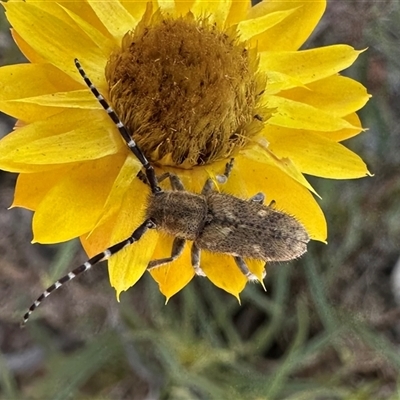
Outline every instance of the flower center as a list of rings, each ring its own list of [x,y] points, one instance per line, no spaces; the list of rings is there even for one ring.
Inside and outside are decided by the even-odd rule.
[[[255,108],[260,87],[255,76],[257,65],[256,59],[237,38],[220,31],[205,20],[195,20],[189,17],[174,19],[165,18],[156,23],[127,32],[120,48],[111,55],[106,70],[110,100],[120,117],[133,134],[134,138],[150,160],[162,165],[172,165],[186,168],[209,163],[231,156],[246,144],[249,138],[257,134],[262,126]]]

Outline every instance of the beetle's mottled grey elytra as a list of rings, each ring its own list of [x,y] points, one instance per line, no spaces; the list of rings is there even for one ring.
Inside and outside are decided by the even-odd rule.
[[[33,311],[55,290],[96,264],[109,258],[124,248],[138,241],[148,229],[158,229],[175,237],[170,257],[150,261],[147,269],[152,269],[173,261],[181,255],[187,240],[192,241],[191,254],[191,261],[196,274],[204,275],[201,266],[201,250],[231,255],[242,273],[250,280],[257,279],[250,271],[243,258],[267,261],[288,261],[299,257],[307,251],[308,235],[304,227],[293,217],[282,211],[276,209],[271,205],[263,205],[264,194],[258,193],[248,200],[215,191],[213,179],[207,179],[200,195],[185,191],[182,183],[177,175],[168,172],[157,178],[154,170],[120,119],[86,75],[77,59],[75,64],[85,82],[115,124],[128,147],[141,163],[145,172],[138,174],[139,178],[150,186],[151,192],[148,199],[146,217],[143,223],[126,239],[112,246],[89,260],[53,284],[33,303],[24,317],[24,325]],[[216,177],[219,183],[226,183],[233,166],[233,158],[226,165],[224,173]],[[167,178],[170,182],[171,190],[162,190],[158,184]]]
[[[194,241],[198,249],[227,254],[244,258],[251,258],[266,261],[286,261],[299,257],[306,252],[309,239],[308,235],[303,226],[293,217],[285,213],[250,199],[246,200],[227,194],[217,192],[212,189],[211,180],[207,182],[201,194],[195,194],[184,191],[167,191],[150,197],[146,216],[155,223],[157,228],[182,239]]]

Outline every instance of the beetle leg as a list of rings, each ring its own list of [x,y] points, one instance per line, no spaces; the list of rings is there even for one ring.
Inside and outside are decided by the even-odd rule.
[[[178,238],[174,238],[173,244],[171,252],[171,257],[160,259],[150,261],[147,267],[148,270],[159,267],[163,265],[171,262],[177,259],[182,253],[186,242],[185,239]]]

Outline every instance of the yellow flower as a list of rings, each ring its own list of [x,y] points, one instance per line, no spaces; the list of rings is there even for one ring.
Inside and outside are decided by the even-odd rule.
[[[252,7],[244,1],[156,1],[147,3],[136,1],[10,1],[3,3],[15,42],[31,63],[1,67],[0,72],[0,109],[19,120],[18,127],[0,142],[0,168],[19,173],[13,205],[34,210],[33,226],[34,242],[55,243],[79,236],[88,254],[92,255],[125,238],[143,221],[148,189],[136,176],[141,166],[122,141],[115,126],[87,88],[74,66],[74,59],[79,58],[88,75],[133,133],[135,139],[160,173],[171,170],[181,178],[187,190],[198,193],[207,178],[221,174],[228,159],[235,157],[233,172],[222,190],[245,199],[261,191],[281,209],[297,218],[306,228],[312,239],[324,241],[327,234],[324,216],[313,196],[314,191],[302,174],[339,179],[364,177],[368,172],[362,160],[339,143],[363,131],[356,113],[370,97],[362,85],[338,74],[354,62],[360,52],[346,45],[337,45],[303,51],[299,50],[318,22],[325,9],[325,1],[294,0],[286,1],[269,0]],[[170,256],[172,238],[153,230],[146,233],[141,240],[109,259],[110,282],[118,294],[135,284],[144,272],[149,260]],[[237,296],[247,282],[231,257],[203,252],[201,260],[202,269],[214,284]],[[194,276],[187,245],[182,256],[173,263],[151,271],[167,299],[184,287]],[[263,264],[249,260],[250,270],[261,279]]]

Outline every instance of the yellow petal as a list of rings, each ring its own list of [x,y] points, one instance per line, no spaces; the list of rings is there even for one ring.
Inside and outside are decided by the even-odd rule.
[[[68,1],[58,2],[64,9],[72,11],[75,15],[79,16],[93,26],[98,30],[104,35],[110,35],[107,29],[104,25],[99,19],[93,10],[90,6],[86,1]],[[111,34],[109,37],[111,38]],[[40,1],[42,0],[37,0]]]
[[[334,45],[307,50],[297,51],[268,51],[260,52],[259,71],[276,71],[289,76],[293,77],[306,84],[320,80],[336,74],[352,65],[362,51],[357,51],[353,48],[347,45]]]
[[[95,98],[91,92],[86,89],[81,90],[69,91],[66,92],[59,91],[55,93],[48,94],[44,94],[39,96],[35,96],[18,99],[12,101],[13,104],[17,103],[19,105],[27,103],[40,105],[41,106],[52,107],[71,108],[94,109],[103,109],[99,103]]]
[[[67,175],[72,167],[73,166],[69,165],[66,167],[60,168],[56,168],[52,170],[42,172],[25,174],[19,174],[16,185],[12,207],[22,207],[31,210],[35,210],[48,192],[54,186]]]
[[[70,18],[68,16],[61,5],[61,2],[37,0],[27,0],[26,3],[30,3],[39,7],[40,9],[61,20],[66,24],[72,26],[70,27],[75,27],[75,22]],[[67,2],[69,7],[82,9],[84,6],[85,15],[86,19],[90,18],[90,9],[86,4],[85,8],[83,2]],[[18,45],[26,57],[32,62],[40,62],[44,60],[37,59],[42,57],[38,57],[37,53],[31,54],[31,47],[28,51],[27,55],[25,49],[23,49]]]
[[[123,6],[131,15],[136,22],[135,24],[139,22],[142,18],[145,13],[146,9],[148,6],[149,2],[147,1],[140,1],[124,0],[120,0],[120,2]],[[162,9],[166,8],[165,7],[165,3],[169,3],[170,7],[166,7],[169,9],[173,8],[174,4],[171,0],[167,0],[158,6]],[[190,2],[185,1],[181,2],[186,5],[186,4]],[[128,29],[133,29],[134,27],[134,26],[130,28]]]
[[[93,257],[93,256],[102,252],[107,248],[114,244],[111,239],[112,232],[115,226],[115,219],[109,219],[102,224],[103,225],[98,226],[93,230],[86,232],[80,236],[80,240],[85,251],[89,257]]]
[[[279,96],[299,102],[310,105],[314,107],[337,116],[342,117],[350,114],[360,109],[366,104],[370,97],[367,92],[365,87],[361,84],[354,80],[343,76],[335,75],[307,85],[307,87],[299,87],[279,93]]]
[[[251,197],[254,193],[249,192],[245,180],[245,178],[239,169],[235,161],[229,177],[226,183],[222,184],[218,184],[215,180],[215,176],[224,172],[225,165],[228,160],[222,161],[224,162],[215,163],[213,169],[209,171],[209,177],[213,179],[215,186],[215,190],[219,192],[231,194],[235,196],[243,199],[247,199]]]
[[[265,263],[264,261],[249,259],[245,259],[245,261],[249,269],[259,280],[262,283],[265,270]]]
[[[253,40],[258,42],[258,48],[260,51],[269,50],[296,50],[305,42],[312,32],[320,19],[326,7],[326,2],[323,0],[287,0],[285,1],[277,0],[262,1],[249,10],[248,18],[256,18],[273,12],[289,10],[295,10],[289,16],[264,33],[253,38]]]
[[[79,17],[79,18],[84,20],[99,31],[104,35],[109,35],[110,39],[111,36],[107,30],[98,18],[88,3],[84,1],[57,1],[57,4],[53,1],[33,0],[28,0],[27,3],[32,3],[36,6],[49,13],[61,19],[64,19],[66,23],[72,24],[71,19],[66,17],[65,13],[61,12],[63,10],[70,16],[74,15],[73,21],[76,23],[75,16]]]
[[[38,173],[42,172],[49,171],[60,168],[61,166],[64,167],[70,166],[72,164],[65,164],[59,165],[53,164],[29,165],[21,163],[14,162],[10,163],[0,161],[0,168],[10,172],[19,173]],[[1,146],[1,141],[0,144]]]
[[[119,212],[123,199],[128,189],[132,184],[135,179],[138,180],[136,176],[142,165],[133,155],[129,155],[125,160],[117,176],[109,193],[99,220],[96,224],[95,228],[100,225],[104,224],[104,222],[118,212]]]
[[[251,2],[249,1],[236,0],[232,0],[231,8],[230,9],[227,18],[225,26],[228,27],[238,23],[238,22],[243,20],[247,18],[246,17],[251,7]]]
[[[245,20],[238,23],[237,30],[241,40],[249,40],[255,38],[252,42],[256,47],[258,44],[258,40],[261,34],[267,34],[268,30],[281,22],[287,18],[291,14],[296,10],[294,9],[288,9],[290,10],[278,11],[274,12],[263,15],[259,17]]]
[[[270,204],[270,201],[275,200],[277,209],[282,210],[296,217],[305,227],[311,238],[322,241],[326,241],[327,229],[326,222],[323,214],[319,206],[309,191],[303,186],[284,173],[279,169],[270,165],[254,161],[243,156],[238,156],[235,160],[235,164],[239,169],[248,188],[249,192],[254,194],[262,191],[266,197],[266,204]]]
[[[175,15],[176,8],[175,5],[175,1],[165,0],[156,0],[155,2],[159,8],[164,13],[169,13],[173,15]],[[121,2],[128,11],[130,11],[129,6],[123,1],[121,1]]]
[[[268,164],[279,169],[288,176],[290,177],[312,192],[312,193],[317,194],[313,188],[305,178],[300,170],[292,162],[289,158],[278,158],[276,154],[273,153],[269,147],[260,144],[259,146],[254,146],[249,148],[242,151],[241,154],[245,157],[264,164]],[[267,137],[267,133],[269,130],[269,125],[263,131],[265,136]]]
[[[74,59],[79,58],[84,63],[84,67],[94,82],[101,87],[105,86],[104,68],[107,60],[102,51],[76,24],[68,24],[61,20],[44,11],[32,4],[22,3],[10,3],[8,2],[3,4],[6,9],[7,18],[17,32],[35,52],[45,60],[54,65],[80,83],[82,80],[74,65]],[[34,31],[31,26],[35,27]]]
[[[264,94],[268,95],[275,94],[287,89],[295,87],[304,87],[305,85],[300,80],[295,77],[290,76],[276,71],[266,71],[267,83]]]
[[[16,29],[11,29],[11,33],[12,37],[19,49],[22,53],[27,59],[28,60],[33,63],[46,63],[46,60],[37,53],[15,30]]]
[[[71,18],[82,30],[97,46],[103,53],[104,57],[108,58],[111,53],[115,48],[115,44],[112,39],[108,37],[99,30],[95,28],[92,24],[88,22],[88,16],[92,13],[95,16],[92,9],[86,4],[87,11],[91,10],[91,13],[85,14],[81,17],[73,12],[67,8],[62,8]],[[66,5],[68,6],[68,2]]]
[[[65,13],[62,7],[60,7],[60,2],[53,1],[49,1],[27,0],[26,3],[36,7],[45,12],[60,20],[66,24],[70,25],[72,28],[74,25],[74,21],[69,18],[68,14]]]
[[[266,96],[267,107],[273,110],[272,115],[268,120],[268,124],[286,127],[296,129],[303,129],[319,131],[336,131],[342,129],[353,129],[357,131],[358,127],[354,127],[347,121],[328,112],[320,110],[316,108],[303,103],[276,96]]]
[[[350,128],[352,129],[343,129],[338,131],[328,132],[322,132],[314,131],[313,133],[323,136],[331,140],[339,142],[350,138],[355,136],[363,131],[360,119],[356,113],[353,113],[349,115],[342,118],[348,121],[353,127],[357,127],[359,129]]]
[[[127,290],[136,283],[139,278],[143,275],[152,256],[158,239],[159,233],[154,230],[148,230],[140,240],[118,253],[109,260],[109,265],[110,283],[116,290],[118,299],[121,292]],[[127,191],[116,219],[111,236],[111,243],[114,244],[128,237],[145,219],[145,207],[149,190],[143,190],[144,186],[137,178]]]
[[[117,153],[123,145],[121,139],[115,134],[113,124],[109,121],[106,113],[87,110],[67,110],[61,114],[53,116],[44,121],[39,121],[19,129],[13,132],[0,141],[0,168],[12,171],[22,165],[26,166],[19,172],[36,172],[31,166],[38,165],[59,164],[97,159]]]
[[[116,176],[123,162],[123,157],[112,156],[89,162],[76,164],[63,179],[50,189],[36,209],[33,220],[34,241],[42,243],[57,243],[71,239],[91,230],[99,217]]]
[[[126,290],[137,282],[143,274],[151,258],[150,252],[154,247],[158,240],[159,235],[157,231],[152,230],[146,232],[142,238],[137,242],[122,250],[109,259],[108,264],[111,285],[116,289],[118,299],[121,292]],[[89,257],[91,257],[102,252],[107,248],[114,244],[129,237],[133,231],[144,221],[143,214],[130,213],[130,218],[123,220],[127,216],[124,212],[121,219],[118,215],[116,219],[109,219],[102,225],[97,228],[89,237],[85,234],[80,238],[83,246]],[[124,211],[130,212],[132,211],[125,208],[126,204],[124,204]],[[119,231],[118,240],[115,236],[116,231]],[[134,204],[130,203],[131,207]]]
[[[129,31],[133,29],[138,22],[124,7],[119,1],[99,1],[87,0],[90,5],[100,20],[115,39],[116,44],[120,45],[122,37]]]
[[[208,278],[213,284],[231,294],[239,300],[239,294],[244,288],[247,282],[247,279],[240,270],[236,264],[232,256],[222,254],[212,253],[202,250],[200,264],[202,269]]]
[[[222,27],[227,18],[231,6],[232,0],[216,0],[212,1],[202,0],[195,0],[191,6],[191,10],[193,14],[197,17],[206,17],[210,19],[210,22],[215,22],[221,27]]]
[[[304,173],[327,178],[342,179],[349,179],[363,177],[369,174],[366,166],[360,157],[342,145],[338,143],[309,132],[299,130],[294,133],[292,130],[278,127],[270,127],[266,134],[269,144],[270,150],[280,157],[289,157]]]
[[[194,270],[191,264],[191,254],[190,249],[191,243],[186,243],[185,249],[180,257],[173,262],[161,267],[150,270],[150,273],[159,286],[159,290],[164,294],[168,301],[171,297],[187,285],[195,275]],[[151,259],[154,260],[171,256],[172,243],[174,238],[166,235],[161,235],[154,253]]]
[[[69,91],[79,89],[82,87],[58,69],[49,64],[19,64],[0,68],[0,110],[27,123],[44,119],[61,111],[29,102],[13,101],[29,98],[46,94],[53,95],[59,91]]]

